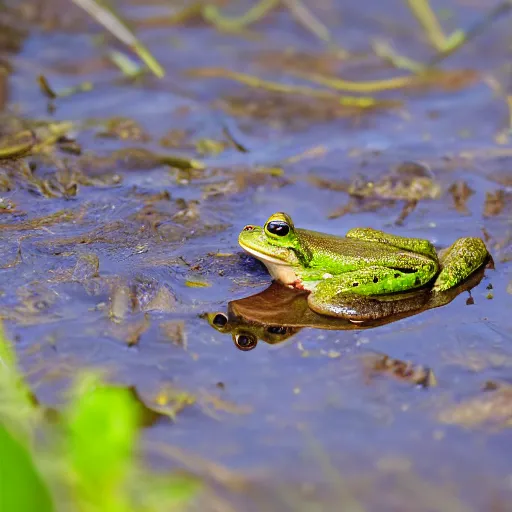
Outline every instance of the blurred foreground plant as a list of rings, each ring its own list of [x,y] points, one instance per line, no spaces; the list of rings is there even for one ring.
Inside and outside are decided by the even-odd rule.
[[[192,476],[152,474],[135,463],[134,454],[137,444],[142,412],[141,406],[129,389],[107,385],[97,373],[87,372],[77,378],[69,403],[61,415],[50,414],[37,404],[18,371],[14,350],[0,323],[0,510],[12,512],[53,512],[72,510],[88,512],[152,512],[182,510],[198,494],[199,482]]]

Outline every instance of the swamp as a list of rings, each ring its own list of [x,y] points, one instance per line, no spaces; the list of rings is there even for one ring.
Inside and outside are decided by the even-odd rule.
[[[496,0],[139,0],[0,0],[0,512],[336,511],[351,512],[512,512],[512,2]],[[419,306],[413,311],[361,323],[320,315],[308,308],[307,293],[274,282],[263,264],[241,249],[237,237],[247,224],[261,225],[275,212],[287,212],[297,227],[344,237],[351,228],[368,227],[406,237],[428,239],[439,251],[462,237],[480,237],[493,259],[457,287],[433,296],[429,290],[410,294]]]

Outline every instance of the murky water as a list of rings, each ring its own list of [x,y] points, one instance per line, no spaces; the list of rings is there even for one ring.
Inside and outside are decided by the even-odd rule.
[[[511,172],[512,148],[502,136],[509,120],[506,102],[493,89],[492,76],[506,89],[510,58],[510,18],[498,21],[494,27],[445,61],[444,70],[477,70],[480,76],[459,88],[392,91],[378,97],[404,100],[403,108],[340,116],[316,100],[254,90],[228,79],[189,77],[186,69],[206,66],[234,70],[285,83],[304,83],[292,76],[293,69],[337,73],[354,80],[385,78],[402,73],[371,59],[344,65],[282,10],[254,26],[255,38],[221,33],[202,23],[186,26],[142,26],[136,31],[167,70],[165,79],[147,78],[133,85],[111,83],[118,74],[93,43],[100,29],[90,21],[90,31],[30,31],[20,52],[12,59],[8,107],[29,118],[48,118],[46,101],[36,84],[37,75],[43,72],[57,91],[88,79],[99,84],[92,92],[57,100],[52,120],[77,122],[77,140],[85,152],[106,156],[119,149],[133,147],[196,157],[205,162],[206,170],[180,171],[164,165],[127,167],[121,159],[101,169],[101,176],[119,174],[122,182],[79,187],[76,196],[47,198],[21,185],[2,195],[16,204],[16,212],[1,214],[0,309],[39,399],[57,405],[77,368],[98,366],[110,369],[115,380],[135,386],[150,404],[162,390],[172,385],[198,396],[198,402],[180,412],[175,422],[163,420],[145,431],[148,459],[157,466],[178,465],[201,471],[209,460],[242,477],[244,485],[227,485],[227,493],[239,496],[239,509],[296,510],[512,510],[512,467],[510,456],[512,409],[511,376],[512,358]],[[241,252],[236,237],[246,223],[261,224],[274,211],[287,211],[297,226],[343,235],[351,227],[365,226],[428,239],[443,248],[460,236],[484,236],[497,264],[472,291],[473,305],[465,291],[448,305],[372,329],[339,331],[304,328],[282,343],[261,343],[251,352],[238,351],[229,335],[213,330],[203,313],[226,311],[228,302],[255,294],[271,284],[264,267]],[[317,9],[339,42],[352,52],[366,52],[371,38],[388,38],[397,51],[420,61],[431,54],[417,25],[401,1],[369,2],[320,2]],[[422,200],[400,225],[396,223],[405,201],[361,201],[346,215],[329,217],[351,201],[347,193],[312,180],[348,181],[361,174],[378,183],[400,163],[419,159],[429,165],[441,190],[438,198]],[[386,372],[368,371],[377,353],[427,367],[434,373],[438,385],[425,388]],[[150,140],[138,141],[99,137],[98,125],[82,128],[82,121],[124,116],[138,122]],[[448,27],[468,26],[496,2],[444,2]],[[226,142],[225,128],[249,152],[241,152],[230,144],[221,154],[202,157],[183,147],[203,138]],[[167,14],[170,6],[155,2],[143,9],[128,1],[123,12],[134,19]],[[463,206],[457,204],[449,187],[464,182],[473,191]],[[159,140],[172,130],[184,131],[184,142],[173,140],[178,148],[162,147]],[[95,173],[83,156],[69,161],[87,177]],[[63,211],[70,213],[65,219],[44,220],[35,228],[29,221]],[[54,177],[56,168],[48,164],[37,168],[36,175]],[[180,448],[187,456],[167,456],[163,446]],[[282,167],[282,176],[268,170]]]

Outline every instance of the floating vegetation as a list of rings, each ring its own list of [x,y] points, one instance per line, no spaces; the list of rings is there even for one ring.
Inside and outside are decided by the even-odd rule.
[[[89,92],[93,90],[94,86],[93,82],[84,82],[75,86],[64,89],[57,92],[51,87],[47,78],[43,75],[39,75],[38,79],[38,83],[43,94],[49,98],[47,99],[54,100],[58,98],[63,98],[74,95],[80,93]]]
[[[443,88],[447,89],[462,88],[474,83],[478,76],[478,72],[467,70],[462,70],[444,71],[432,69],[427,69],[419,73],[379,80],[357,82],[316,74],[311,74],[296,72],[291,74],[333,89],[358,93],[373,93],[396,90],[407,88]]]
[[[223,15],[217,6],[213,4],[205,5],[201,8],[201,13],[206,21],[214,25],[217,29],[229,31],[239,31],[251,24],[260,20],[272,10],[276,8],[280,4],[280,0],[259,0],[247,11],[244,14],[237,17],[227,17]]]
[[[187,71],[187,75],[192,77],[203,78],[221,78],[230,79],[236,81],[253,88],[262,89],[272,92],[284,94],[300,95],[315,98],[331,100],[338,103],[343,106],[360,108],[364,109],[381,107],[386,108],[401,106],[401,101],[387,100],[380,100],[375,98],[369,97],[341,96],[328,90],[318,89],[306,86],[294,85],[285,84],[261,79],[255,76],[243,73],[236,72],[220,68],[198,68]]]
[[[34,147],[36,143],[34,133],[31,131],[23,131],[16,134],[12,137],[8,137],[0,140],[0,160],[7,159],[13,159],[22,157],[28,154]]]
[[[0,231],[16,230],[17,231],[31,231],[45,228],[45,227],[56,224],[61,224],[75,220],[79,217],[80,213],[67,210],[62,210],[51,214],[28,221],[16,222],[17,223],[0,224]]]
[[[380,374],[389,375],[399,380],[422,387],[433,387],[437,385],[437,381],[433,371],[429,368],[421,365],[416,365],[410,362],[391,358],[387,355],[375,354],[370,354],[364,357],[363,362],[370,378],[374,378],[375,376]]]
[[[193,279],[189,279],[185,281],[185,286],[189,287],[190,288],[199,288],[210,287],[211,285],[212,284],[206,281],[201,281],[196,279],[192,280]]]

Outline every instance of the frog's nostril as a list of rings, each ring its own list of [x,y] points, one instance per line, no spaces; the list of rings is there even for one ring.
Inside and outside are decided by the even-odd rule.
[[[373,279],[373,282],[376,283],[379,281],[379,278],[375,276]]]
[[[246,231],[250,231],[254,230],[254,226],[250,225],[246,225],[243,230]]]

